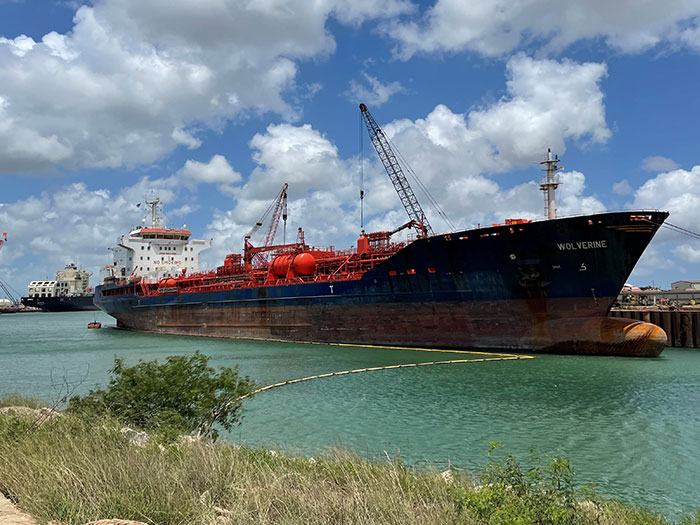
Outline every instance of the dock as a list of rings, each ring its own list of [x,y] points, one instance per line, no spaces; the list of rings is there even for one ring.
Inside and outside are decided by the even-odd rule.
[[[622,307],[613,308],[609,315],[613,317],[619,317],[653,323],[662,328],[668,336],[668,346],[672,347],[693,348],[700,348],[700,307],[683,307],[674,309],[654,307]]]

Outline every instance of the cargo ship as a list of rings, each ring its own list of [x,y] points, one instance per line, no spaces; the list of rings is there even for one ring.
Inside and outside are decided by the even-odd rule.
[[[501,349],[610,355],[658,356],[667,342],[665,332],[653,324],[606,316],[621,288],[666,213],[645,211],[608,213],[534,222],[517,222],[393,243],[388,231],[361,235],[352,251],[309,247],[301,235],[297,243],[275,246],[275,256],[269,264],[255,265],[250,255],[230,254],[216,271],[166,278],[152,283],[139,277],[98,285],[94,303],[117,320],[120,327],[150,332],[221,337],[469,349]]]
[[[545,193],[545,220],[510,219],[499,225],[434,234],[387,141],[369,113],[361,107],[370,136],[411,220],[393,231],[361,232],[354,247],[344,250],[308,245],[301,227],[293,243],[273,244],[280,216],[286,221],[286,183],[268,210],[272,217],[263,245],[254,247],[249,240],[264,218],[245,236],[243,253],[227,255],[222,266],[210,272],[190,272],[186,267],[176,274],[154,278],[139,274],[138,268],[127,277],[110,279],[96,289],[95,304],[116,319],[119,327],[146,332],[232,338],[459,349],[514,350],[582,354],[657,357],[666,345],[666,332],[651,323],[607,316],[629,274],[669,213],[643,210],[604,213],[564,218],[556,217],[555,191],[560,182],[557,176],[559,159],[549,153],[543,163],[547,174],[540,187]],[[416,233],[402,241],[392,241],[395,234],[411,227]],[[180,236],[177,230],[164,229],[160,235]]]
[[[27,295],[21,298],[22,304],[28,307],[39,308],[44,311],[55,312],[97,310],[93,302],[94,292],[89,286],[89,279],[92,273],[79,269],[75,263],[68,263],[63,270],[57,272],[55,280],[31,281],[27,288]]]

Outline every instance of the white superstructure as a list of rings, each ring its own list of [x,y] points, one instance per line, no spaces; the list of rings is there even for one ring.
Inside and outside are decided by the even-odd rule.
[[[56,280],[31,281],[27,289],[27,297],[66,297],[80,295],[91,295],[92,291],[89,285],[89,278],[92,273],[79,269],[75,263],[69,263],[63,270],[56,272]]]
[[[119,278],[140,277],[147,281],[156,281],[166,277],[172,277],[199,272],[199,253],[211,246],[210,240],[190,239],[191,231],[184,229],[167,229],[158,214],[160,203],[158,197],[146,202],[151,208],[151,227],[137,227],[128,234],[120,237],[117,245],[110,249],[113,254],[112,263],[103,268],[103,279],[110,277]]]

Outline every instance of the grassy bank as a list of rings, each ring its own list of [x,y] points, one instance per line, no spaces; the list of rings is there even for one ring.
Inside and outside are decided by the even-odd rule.
[[[368,462],[346,452],[332,452],[313,460],[227,444],[187,443],[160,445],[153,438],[145,447],[132,444],[118,431],[120,426],[113,420],[90,421],[70,416],[56,418],[36,428],[30,419],[0,415],[0,491],[43,524],[51,520],[74,524],[113,517],[162,524],[364,524],[375,523],[398,524],[556,523],[609,524],[667,523],[659,516],[613,502],[596,504],[576,502],[566,474],[550,480],[551,466],[539,472],[541,479],[523,472],[512,458],[492,464],[488,486],[480,491],[472,480],[457,475],[450,481],[438,472],[417,471],[395,462]]]

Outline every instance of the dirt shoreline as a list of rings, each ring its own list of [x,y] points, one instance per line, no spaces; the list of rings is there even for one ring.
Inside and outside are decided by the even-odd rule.
[[[37,522],[29,515],[21,511],[8,499],[4,495],[0,493],[0,522],[4,525],[37,525]]]

